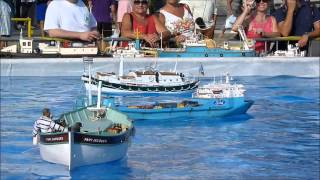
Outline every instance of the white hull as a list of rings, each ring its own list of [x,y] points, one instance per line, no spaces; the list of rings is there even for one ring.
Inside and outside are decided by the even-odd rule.
[[[68,166],[69,170],[71,170],[77,167],[96,164],[105,163],[113,161],[118,160],[126,156],[129,145],[131,140],[126,141],[122,143],[114,144],[92,144],[76,143],[78,144],[73,143],[73,137],[72,139],[69,131],[69,143],[53,144],[39,144],[40,152],[42,159],[49,162],[54,163],[60,164]]]
[[[190,93],[194,92],[194,88],[193,90],[179,91],[172,92],[168,91],[131,91],[111,88],[106,87],[102,87],[101,90],[102,93],[122,94],[136,94],[138,93],[149,94],[147,93],[152,94],[160,93],[163,94],[177,94]],[[97,94],[98,88],[96,85],[91,85],[91,90],[92,94]],[[90,89],[90,85],[87,83],[85,83],[85,87],[88,92]]]

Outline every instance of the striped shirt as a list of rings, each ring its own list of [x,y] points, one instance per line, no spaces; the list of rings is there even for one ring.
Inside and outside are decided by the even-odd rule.
[[[45,116],[41,116],[37,121],[35,121],[33,128],[33,136],[36,136],[39,132],[43,133],[56,132],[61,132],[65,131],[65,128],[62,126],[54,122],[52,119]]]

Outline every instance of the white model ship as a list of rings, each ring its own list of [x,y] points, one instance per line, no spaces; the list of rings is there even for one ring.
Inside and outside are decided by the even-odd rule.
[[[230,82],[230,78],[229,74],[226,74],[225,81],[226,82],[218,82],[218,83],[215,81],[206,85],[199,87],[198,88],[194,94],[193,92],[193,98],[221,98],[219,99],[228,98],[237,98],[244,97],[244,94],[245,90],[243,85],[241,84],[231,84]]]
[[[199,81],[194,79],[188,78],[182,73],[175,72],[177,70],[171,71],[161,71],[151,67],[148,67],[142,70],[135,70],[129,71],[129,73],[123,76],[123,60],[120,61],[119,73],[118,75],[114,73],[104,72],[97,72],[95,76],[91,77],[90,72],[89,74],[85,73],[82,77],[82,81],[84,81],[86,89],[92,91],[97,92],[97,85],[99,81],[102,81],[102,92],[105,93],[163,93],[167,94],[178,93],[190,92],[197,88]]]
[[[306,51],[301,51],[297,44],[295,46],[292,44],[288,44],[287,49],[288,50],[277,50],[273,53],[267,56],[272,57],[305,57],[306,53]]]

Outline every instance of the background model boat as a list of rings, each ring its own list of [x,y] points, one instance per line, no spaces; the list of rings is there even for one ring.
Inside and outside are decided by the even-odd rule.
[[[66,125],[66,127],[70,127],[81,122],[82,126],[78,132],[41,133],[39,142],[40,152],[42,159],[49,162],[61,164],[68,166],[70,170],[79,166],[95,164],[108,162],[120,159],[126,155],[134,130],[132,122],[128,118],[127,116],[115,110],[108,108],[101,108],[99,109],[88,107],[60,115],[60,121]]]
[[[191,99],[179,101],[163,102],[159,102],[151,104],[122,105],[114,104],[114,98],[108,98],[104,100],[104,105],[113,107],[118,110],[127,114],[130,118],[135,119],[163,119],[179,117],[220,117],[241,114],[246,113],[253,103],[253,101],[245,100],[244,95],[245,90],[243,85],[230,84],[229,79],[227,75],[225,83],[212,83],[198,88]]]
[[[123,76],[123,60],[120,61],[119,74],[117,75],[114,73],[97,72],[96,76],[92,77],[88,74],[83,75],[81,79],[84,81],[86,89],[93,91],[97,91],[97,85],[100,80],[102,83],[102,93],[116,93],[114,94],[123,93],[149,93],[149,94],[153,93],[160,94],[158,93],[173,94],[191,92],[198,87],[198,80],[196,80],[186,77],[183,73],[179,73],[175,70],[171,71],[162,71],[155,69],[151,67],[148,67],[143,70],[134,70]]]

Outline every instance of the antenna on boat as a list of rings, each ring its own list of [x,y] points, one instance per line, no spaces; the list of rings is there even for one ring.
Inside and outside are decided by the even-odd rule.
[[[230,78],[229,73],[226,73],[226,76],[225,83],[228,84],[230,83]]]
[[[174,69],[174,72],[177,72],[177,68],[178,58],[176,58]]]
[[[91,57],[83,57],[83,63],[86,65],[84,66],[88,65],[88,69],[89,87],[88,94],[89,106],[92,105],[92,95],[91,88],[92,82],[91,67],[93,63],[93,58]]]
[[[119,72],[119,76],[123,76],[123,55],[121,55],[120,58],[119,70],[118,74]]]
[[[23,37],[23,31],[21,27],[20,32],[20,39],[24,38]]]
[[[98,93],[97,97],[98,95],[97,100],[97,109],[100,109],[101,107],[101,93],[102,81],[99,81],[98,86]]]

